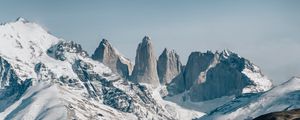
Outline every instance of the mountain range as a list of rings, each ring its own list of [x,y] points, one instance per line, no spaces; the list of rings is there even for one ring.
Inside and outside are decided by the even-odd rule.
[[[285,111],[299,108],[300,88],[300,78],[294,77],[280,85],[274,86],[269,78],[265,76],[259,67],[247,59],[229,50],[200,52],[198,51],[190,53],[187,63],[183,64],[175,50],[165,48],[159,56],[155,55],[154,45],[149,36],[145,36],[137,46],[135,60],[131,61],[110,44],[108,40],[104,38],[91,56],[78,43],[58,38],[35,23],[19,17],[16,21],[0,24],[0,119],[9,120],[28,120],[37,119],[54,120],[58,119],[87,120],[122,120],[126,119],[135,120],[183,120],[188,119],[211,120],[220,120],[253,119],[264,114],[279,111]]]

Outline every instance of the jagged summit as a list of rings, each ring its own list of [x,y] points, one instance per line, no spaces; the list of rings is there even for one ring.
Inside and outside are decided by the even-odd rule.
[[[165,55],[170,54],[177,54],[175,50],[173,49],[164,48],[163,52],[161,53]]]
[[[216,54],[219,54],[221,58],[227,59],[228,57],[233,56],[240,57],[241,59],[241,56],[240,56],[234,52],[228,49],[224,49],[224,50],[219,53],[220,52],[216,52]]]
[[[180,74],[182,67],[182,65],[180,61],[179,56],[175,51],[176,50],[170,50],[166,48],[165,48],[161,55],[160,55],[158,60],[157,63],[157,68],[159,79],[160,79],[160,83],[164,85],[165,84],[169,84],[176,76]]]
[[[106,51],[114,53],[116,53],[114,48],[112,48],[112,47],[108,41],[109,40],[103,39],[102,39],[100,43],[92,56],[93,59],[98,60],[101,62],[103,62],[103,59],[105,58],[103,58]],[[116,54],[111,54],[114,55]]]
[[[99,46],[104,45],[110,45],[111,46],[107,39],[103,38],[100,43]]]
[[[144,36],[144,37],[141,43],[140,42],[138,46],[145,47],[152,47],[150,48],[153,49],[155,48],[152,48],[153,47],[151,39],[149,36]]]
[[[18,17],[16,20],[16,22],[21,22],[26,23],[30,22],[28,20],[22,17]]]
[[[121,54],[109,43],[107,39],[102,39],[102,40],[92,56],[92,59],[99,61],[111,68],[113,72],[117,73],[126,79],[128,79],[130,74],[131,74],[133,67],[133,66],[130,60],[126,58]]]
[[[166,48],[165,47],[162,54],[167,54],[170,50]]]
[[[150,42],[151,38],[148,36],[144,36],[143,41],[144,42]]]

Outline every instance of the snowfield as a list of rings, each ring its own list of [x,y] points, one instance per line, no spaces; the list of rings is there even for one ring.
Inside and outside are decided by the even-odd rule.
[[[201,118],[199,119],[212,120],[210,119],[218,120],[222,120],[227,119],[225,120],[247,119],[251,119],[259,116],[265,114],[278,111],[282,111],[295,109],[300,107],[300,101],[299,103],[300,93],[300,78],[296,77],[293,77],[293,78],[286,82],[281,85],[277,86],[261,95],[256,95],[252,96],[250,95],[243,98],[237,98],[237,100],[234,100],[216,109],[215,111],[208,115]],[[237,109],[232,109],[232,108],[236,108]]]

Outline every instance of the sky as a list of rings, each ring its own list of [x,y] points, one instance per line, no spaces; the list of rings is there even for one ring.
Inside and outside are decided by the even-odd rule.
[[[300,76],[300,1],[294,0],[209,0],[136,0],[90,0],[88,1],[80,0],[0,0],[0,23],[13,21],[18,17],[23,17],[28,20],[39,24],[56,36],[67,40],[71,40],[81,44],[84,49],[91,55],[103,38],[108,39],[111,44],[127,57],[134,61],[137,46],[145,35],[150,36],[153,42],[158,57],[165,47],[175,50],[180,56],[184,65],[190,53],[194,51],[206,52],[208,50],[214,51],[228,49],[248,59],[257,65],[261,67],[262,71],[277,84],[284,82],[293,76]]]

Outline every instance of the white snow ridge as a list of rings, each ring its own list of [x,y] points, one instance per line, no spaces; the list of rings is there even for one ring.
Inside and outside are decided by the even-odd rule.
[[[179,56],[174,51],[169,54],[162,55],[160,62],[156,63],[156,57],[153,53],[150,39],[142,44],[137,51],[138,67],[137,65],[134,75],[139,77],[132,77],[132,62],[114,48],[105,48],[96,50],[101,53],[95,61],[80,45],[72,41],[68,41],[55,37],[38,25],[23,18],[18,18],[16,21],[0,25],[0,119],[7,120],[128,120],[162,120],[221,119],[240,119],[253,118],[266,113],[283,110],[298,108],[300,104],[299,99],[300,79],[295,77],[282,85],[274,87],[268,78],[264,76],[258,67],[241,57],[227,50],[221,53],[214,53],[210,52],[204,53],[196,52],[191,55],[188,66],[184,67],[179,60]],[[159,75],[164,77],[163,84],[159,82],[156,66],[162,71]],[[148,78],[155,78],[155,86],[153,80]],[[164,67],[159,66],[166,63]],[[205,95],[199,93],[210,93]],[[129,66],[123,63],[130,63]],[[112,62],[110,58],[115,58]],[[109,68],[111,66],[117,68]],[[119,74],[122,72],[127,74]]]

